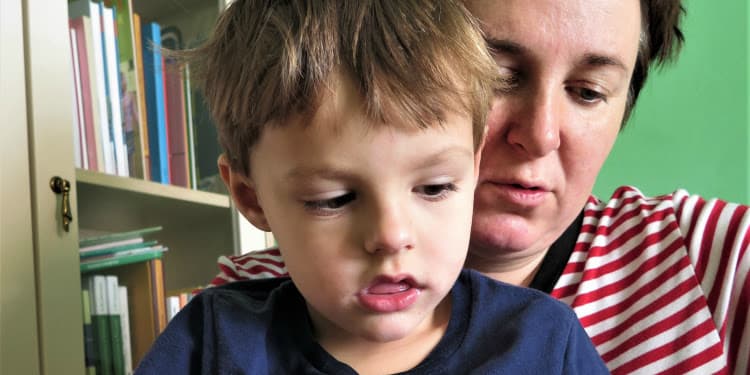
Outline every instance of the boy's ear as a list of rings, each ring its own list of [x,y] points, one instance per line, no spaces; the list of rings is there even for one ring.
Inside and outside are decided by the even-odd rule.
[[[229,161],[225,154],[222,154],[217,161],[221,177],[225,184],[239,212],[252,224],[259,229],[270,232],[271,230],[259,200],[255,186],[251,179],[233,170],[230,165]]]
[[[477,148],[475,152],[474,161],[474,177],[476,181],[479,175],[481,158],[482,153],[486,143],[487,135],[488,131],[488,127],[489,126],[485,125],[483,135],[480,143]]]

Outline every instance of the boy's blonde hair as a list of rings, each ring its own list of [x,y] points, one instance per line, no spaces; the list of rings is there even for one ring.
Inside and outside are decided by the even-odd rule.
[[[424,128],[443,121],[447,110],[470,115],[473,121],[475,146],[481,142],[495,82],[496,69],[476,22],[460,1],[408,0],[237,0],[220,16],[213,35],[205,45],[181,54],[202,86],[209,107],[218,128],[219,140],[234,170],[250,175],[249,154],[266,126],[282,126],[291,116],[315,114],[324,90],[336,74],[342,74],[351,80],[363,98],[365,115],[376,123],[395,123]]]

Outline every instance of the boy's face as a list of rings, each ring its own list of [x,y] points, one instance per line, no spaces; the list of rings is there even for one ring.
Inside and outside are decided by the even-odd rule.
[[[313,119],[297,119],[284,126],[267,128],[251,155],[251,178],[240,184],[230,183],[234,198],[243,214],[259,227],[273,230],[294,283],[306,298],[318,339],[340,342],[385,342],[416,337],[436,327],[432,323],[436,307],[442,312],[450,311],[449,301],[441,305],[463,265],[468,245],[478,161],[473,145],[471,120],[466,116],[448,115],[444,125],[425,130],[408,130],[394,126],[371,125],[360,112],[362,103],[355,90],[340,84],[335,93],[325,99]]]

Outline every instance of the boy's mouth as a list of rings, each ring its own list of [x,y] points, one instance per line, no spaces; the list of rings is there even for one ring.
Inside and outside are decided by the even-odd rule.
[[[421,289],[410,275],[388,276],[382,275],[377,277],[364,289],[358,293],[357,297],[362,306],[369,310],[379,313],[387,313],[400,311],[405,309],[412,305],[417,299],[421,292]]]

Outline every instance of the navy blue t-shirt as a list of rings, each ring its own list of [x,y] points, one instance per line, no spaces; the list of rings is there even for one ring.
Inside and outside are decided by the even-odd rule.
[[[332,357],[314,339],[305,301],[289,278],[279,278],[237,282],[206,290],[197,296],[172,320],[137,368],[136,374],[355,374],[352,368]],[[452,305],[451,318],[444,336],[424,361],[406,374],[608,374],[607,370],[575,315],[569,307],[538,291],[497,282],[474,271],[463,270],[451,291]]]

